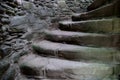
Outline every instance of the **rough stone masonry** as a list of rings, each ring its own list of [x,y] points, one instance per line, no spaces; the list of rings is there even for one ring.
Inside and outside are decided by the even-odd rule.
[[[37,0],[33,1],[25,0],[21,0],[24,2],[20,3],[16,2],[16,0],[1,0],[0,3],[0,79],[3,80],[19,80],[18,77],[20,75],[19,68],[17,64],[19,58],[23,55],[27,53],[31,53],[31,48],[29,47],[31,43],[31,39],[33,39],[33,37],[36,37],[36,33],[43,29],[49,28],[49,26],[53,26],[55,22],[56,23],[61,20],[69,19],[72,13],[75,12],[81,12],[86,11],[86,6],[87,6],[93,1],[91,0]],[[22,78],[21,80],[23,80]]]

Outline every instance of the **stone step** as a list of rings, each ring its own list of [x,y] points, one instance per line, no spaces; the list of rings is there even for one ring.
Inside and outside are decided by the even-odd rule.
[[[40,53],[41,55],[44,54],[46,56],[52,55],[53,56],[66,59],[79,61],[82,60],[89,61],[93,61],[108,62],[112,63],[119,62],[120,60],[120,51],[115,49],[109,48],[100,48],[86,47],[74,45],[65,44],[52,42],[44,40],[44,41],[37,42],[33,43],[33,49],[37,51],[39,55]]]
[[[120,1],[120,0],[117,0],[113,2],[109,2],[108,4],[102,5],[107,2],[106,0],[105,1],[105,2],[103,1],[105,0],[101,1],[100,0],[98,1],[94,1],[90,6],[94,7],[95,8],[95,6],[101,2],[103,2],[100,6],[101,7],[96,7],[98,8],[92,10],[88,9],[88,11],[84,13],[78,13],[77,15],[73,14],[72,16],[72,20],[76,21],[81,20],[85,20],[99,18],[105,18],[106,17],[107,18],[112,17],[116,17],[114,16],[119,17],[120,15],[119,11],[120,5],[119,7],[120,3],[119,5]]]
[[[120,19],[118,18],[113,18],[109,19],[104,19],[94,20],[80,21],[72,22],[74,21],[62,21],[59,23],[59,27],[61,30],[74,31],[90,32],[101,33],[120,33]]]
[[[84,46],[82,45],[89,46],[99,46],[97,47],[102,46],[112,47],[116,44],[114,43],[113,45],[114,40],[113,42],[114,38],[114,36],[110,35],[91,33],[76,32],[65,31],[57,30],[45,30],[44,29],[45,39],[57,42],[63,42],[71,44],[76,44],[80,45]]]
[[[19,63],[21,72],[25,75],[31,77],[35,78],[39,78],[41,80],[43,77],[43,80],[49,79],[51,80],[55,79],[56,80],[62,80],[60,79],[65,80],[63,79],[72,80],[107,80],[109,77],[109,80],[111,80],[111,77],[113,77],[113,71],[115,76],[116,74],[117,76],[118,71],[117,67],[119,66],[117,65],[104,64],[98,63],[91,63],[79,62],[64,60],[52,58],[48,58],[42,57],[35,55],[32,54],[27,56],[26,57],[21,59]]]

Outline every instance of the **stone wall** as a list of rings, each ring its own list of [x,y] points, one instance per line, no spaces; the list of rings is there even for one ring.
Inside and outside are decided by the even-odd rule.
[[[16,25],[20,24],[23,26],[25,24],[29,24],[31,24],[27,26],[35,26],[33,27],[37,29],[40,28],[40,29],[44,27],[45,28],[51,25],[53,26],[53,23],[57,23],[62,20],[65,20],[70,19],[72,13],[75,13],[82,12],[86,11],[86,7],[93,1],[91,0],[36,0],[32,1],[34,0],[29,1],[27,0],[28,1],[21,0],[23,1],[23,5],[22,3],[20,8],[20,5],[19,8],[13,7],[16,5],[12,5],[12,9],[11,7],[7,7],[7,11],[10,13],[11,12],[13,13],[9,14],[0,13],[0,15],[4,16],[3,15],[6,17],[0,17],[0,26],[3,26],[1,27],[0,28],[0,43],[4,43],[2,42],[1,42],[5,36],[3,36],[3,34],[4,32],[6,36],[6,30],[5,32],[4,26],[7,22],[7,24],[11,22],[12,22],[12,25],[10,23],[10,26],[14,27],[13,26],[14,22]],[[23,18],[22,21],[23,19],[24,24],[20,23],[21,22],[23,22],[18,20],[21,20],[21,19],[17,19],[17,20],[15,19],[17,18]],[[13,15],[18,17],[16,17],[12,19],[12,21],[9,18],[10,16],[11,18],[11,14],[12,14],[12,18],[13,16]],[[5,24],[1,23],[1,21],[4,21]],[[17,23],[16,21],[17,21],[18,21],[18,24]],[[6,2],[1,2],[4,3]],[[7,19],[6,16],[6,15],[7,15]],[[12,2],[11,4],[13,4]],[[7,13],[6,11],[5,13]],[[25,20],[27,21],[24,21]]]
[[[16,8],[17,6],[16,5],[12,5],[12,9],[10,6],[6,8],[9,13],[8,15],[6,11],[5,13],[7,14],[2,13],[0,13],[0,15],[5,16],[5,19],[4,17],[0,17],[0,43],[3,43],[3,41],[6,35],[6,31],[8,33],[5,28],[7,22],[7,26],[11,26],[10,28],[14,26],[17,27],[14,25],[21,26],[25,25],[24,27],[25,29],[26,24],[30,24],[26,26],[28,27],[29,26],[35,28],[33,29],[37,30],[44,28],[47,28],[49,26],[53,26],[51,27],[55,26],[55,27],[57,26],[52,23],[57,23],[62,20],[66,20],[71,18],[71,14],[73,13],[82,12],[86,11],[86,7],[93,1],[91,0],[33,0],[35,1],[31,0],[32,1],[25,0],[27,1],[21,0],[23,1],[21,5],[17,8]],[[1,23],[2,20],[4,20],[4,23]],[[13,17],[12,20],[11,21],[10,17]],[[6,4],[5,2],[1,2],[1,3],[5,3]],[[13,4],[13,2],[10,3]],[[13,13],[10,13],[11,11]],[[6,16],[6,14],[7,15],[7,19]],[[16,17],[14,18],[13,16],[14,16]],[[10,25],[8,24],[9,22],[10,24]],[[22,23],[23,22],[25,23]],[[19,25],[20,24],[22,25]]]
[[[40,9],[41,13],[40,15],[45,14],[43,15],[51,17],[52,21],[52,22],[61,20],[65,19],[69,19],[72,13],[78,13],[86,11],[87,6],[94,0],[35,0],[34,2],[37,7],[40,6],[42,7],[41,11]]]
[[[14,0],[7,2],[9,0],[2,1],[4,0],[0,1],[0,3],[3,5],[0,5],[0,11],[1,9],[0,16],[0,70],[4,70],[0,72],[0,80],[15,80],[10,77],[15,78],[16,74],[17,68],[14,68],[14,67],[11,69],[12,66],[9,67],[8,65],[12,65],[16,67],[16,63],[13,62],[17,62],[19,58],[23,55],[27,53],[31,53],[31,47],[30,49],[31,39],[38,38],[40,38],[41,40],[40,34],[41,30],[52,27],[50,27],[48,26],[52,26],[53,29],[53,24],[56,28],[56,25],[54,25],[55,22],[55,24],[62,20],[70,19],[71,14],[74,12],[82,12],[86,10],[86,6],[90,4],[90,2],[83,0],[82,1],[81,3],[81,0],[39,0],[34,1],[34,2],[26,0],[27,1],[22,0],[23,2],[21,5],[17,4],[15,5],[16,1],[15,3]],[[8,66],[6,70],[3,69],[5,68],[4,67]],[[12,73],[13,75],[10,74]],[[18,80],[17,78],[16,80]]]
[[[70,19],[71,15],[74,13],[78,13],[86,11],[87,6],[91,4],[92,0],[36,0],[32,2],[31,0],[31,7],[29,6],[28,10],[27,8],[28,12],[29,12],[33,14],[33,13],[40,19],[45,21],[50,25],[53,23],[57,23],[62,20],[66,20]],[[25,9],[26,4],[23,4],[23,5]]]
[[[27,32],[31,29],[32,30],[37,31],[48,28],[50,26],[55,27],[57,26],[52,23],[57,23],[62,20],[65,20],[70,19],[71,14],[73,13],[82,12],[86,11],[86,7],[93,1],[91,0],[39,0],[31,1],[25,0],[27,1],[21,0],[23,1],[21,5],[19,7],[12,2],[11,1],[12,6],[8,6],[8,3],[6,8],[6,3],[2,1],[1,3],[3,3],[5,7],[5,8],[9,13],[8,15],[7,12],[3,13],[0,13],[0,15],[5,16],[5,17],[1,17],[0,18],[0,42],[2,45],[4,41],[8,39],[5,39],[11,37],[10,35],[16,34],[14,36],[22,35],[21,34],[21,32],[20,30],[22,30],[22,32]],[[18,29],[18,31],[16,32],[15,33],[14,29]],[[1,22],[3,19],[4,23],[2,22]],[[0,8],[0,9],[4,10],[1,8]],[[6,15],[7,17],[6,19]],[[13,13],[10,13],[11,12]]]

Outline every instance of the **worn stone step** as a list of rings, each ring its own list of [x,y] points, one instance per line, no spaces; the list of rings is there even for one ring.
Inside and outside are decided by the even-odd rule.
[[[83,45],[81,46],[85,45],[86,46],[104,46],[111,47],[115,46],[115,43],[112,42],[114,42],[113,39],[114,41],[114,36],[112,35],[102,34],[90,33],[76,32],[65,31],[57,30],[44,30],[45,38],[45,39],[57,42],[63,42],[73,44]]]
[[[115,49],[109,48],[98,48],[88,47],[73,45],[58,43],[47,41],[46,40],[42,41],[33,43],[33,49],[36,50],[39,54],[43,54],[47,56],[50,55],[63,58],[66,59],[79,61],[82,60],[89,61],[93,61],[108,62],[116,62],[118,61],[119,63],[120,59],[120,51]]]
[[[110,19],[104,19],[94,20],[80,21],[72,22],[74,21],[63,21],[59,23],[60,26],[59,27],[61,30],[74,31],[91,32],[102,33],[120,33],[120,19],[118,18],[112,18]]]
[[[98,4],[101,2],[103,2],[101,6],[100,4],[100,7],[98,7],[95,9],[94,9],[93,10],[87,9],[91,11],[88,11],[84,13],[78,13],[77,15],[73,14],[72,16],[72,20],[74,21],[83,20],[93,19],[98,18],[105,18],[106,17],[107,18],[112,17],[116,17],[114,16],[119,17],[120,15],[119,11],[120,5],[119,7],[120,3],[119,5],[120,1],[120,0],[115,0],[114,2],[110,2],[107,4],[103,5],[105,2],[106,4],[106,0],[105,1],[104,3],[104,0],[102,1],[98,2],[100,1],[95,1],[89,6],[91,6],[95,8],[96,5]],[[94,6],[94,4],[95,4],[95,6]]]
[[[43,78],[44,80],[44,78],[53,80],[54,79],[59,80],[63,79],[62,80],[66,79],[69,80],[73,79],[71,80],[107,80],[109,78],[110,80],[112,76],[115,75],[117,75],[119,68],[116,72],[116,70],[118,67],[118,65],[103,64],[99,63],[93,63],[77,62],[73,61],[63,60],[52,58],[39,57],[35,55],[32,54],[27,56],[26,57],[21,59],[19,63],[21,71],[24,75],[35,78],[39,78],[41,80]],[[114,71],[114,74],[113,73]]]

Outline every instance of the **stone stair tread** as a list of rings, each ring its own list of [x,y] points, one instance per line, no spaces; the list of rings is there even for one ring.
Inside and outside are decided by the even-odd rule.
[[[33,49],[37,51],[39,54],[43,54],[47,56],[50,55],[60,57],[71,60],[78,60],[76,61],[85,60],[89,60],[89,61],[91,60],[109,62],[119,61],[120,57],[119,59],[120,54],[119,50],[114,49],[110,48],[105,48],[101,47],[103,48],[99,48],[89,47],[81,46],[66,44],[59,43],[47,41],[45,40],[38,42],[34,42],[33,45]]]
[[[58,42],[64,42],[72,44],[76,44],[88,46],[90,45],[97,46],[109,46],[110,47],[114,45],[112,43],[113,39],[112,35],[104,34],[90,33],[77,32],[69,31],[54,30],[44,30],[45,35],[45,39]]]
[[[87,80],[103,80],[105,78],[111,77],[113,72],[113,68],[114,68],[118,65],[114,65],[99,63],[92,63],[80,62],[64,60],[61,59],[49,58],[38,56],[36,56],[33,54],[26,56],[25,59],[22,58],[19,63],[20,67],[21,70],[24,75],[31,76],[42,76],[49,79],[75,79],[73,80],[77,79],[82,80],[82,79]],[[31,55],[34,58],[32,59],[31,60]]]
[[[120,28],[119,30],[120,23],[120,19],[118,18],[111,18],[107,19],[101,19],[93,20],[79,21],[63,21],[59,22],[60,27],[59,25],[59,27],[61,30],[74,31],[90,32],[92,32],[99,33],[97,32],[102,33],[120,33]]]
[[[79,36],[108,36],[104,34],[93,33],[89,33],[79,32],[67,31],[55,30],[44,30],[45,33],[53,35],[59,35],[57,36],[62,35],[73,36],[77,35],[76,36],[78,35]]]

